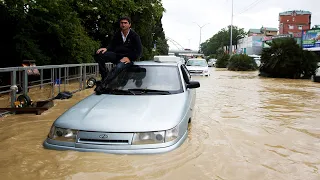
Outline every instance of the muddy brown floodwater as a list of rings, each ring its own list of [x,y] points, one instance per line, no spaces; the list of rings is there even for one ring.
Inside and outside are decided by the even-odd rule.
[[[134,179],[219,179],[249,180],[264,179],[291,180],[295,179],[314,180],[320,180],[320,83],[314,83],[308,80],[269,79],[258,77],[256,72],[232,72],[211,68],[211,77],[193,77],[201,82],[201,87],[197,90],[196,113],[190,126],[187,140],[177,149],[169,153],[152,155],[121,155],[68,151],[57,151],[44,149],[42,144],[46,137],[52,122],[62,113],[80,100],[92,93],[92,89],[76,93],[72,99],[55,101],[55,106],[40,116],[32,115],[20,115],[8,116],[0,119],[0,179]]]

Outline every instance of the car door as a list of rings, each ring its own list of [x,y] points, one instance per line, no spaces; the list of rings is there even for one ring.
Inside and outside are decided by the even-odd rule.
[[[188,106],[189,111],[188,113],[190,118],[192,116],[194,107],[195,105],[196,93],[195,89],[192,89],[186,88],[186,90]],[[182,72],[185,85],[185,88],[187,85],[192,79],[191,80],[191,76],[188,70],[184,64],[181,65],[181,70]]]

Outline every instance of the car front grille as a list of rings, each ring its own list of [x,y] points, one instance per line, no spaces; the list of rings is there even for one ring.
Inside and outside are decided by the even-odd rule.
[[[77,143],[86,144],[106,145],[126,145],[131,144],[133,133],[119,133],[99,132],[93,132],[83,131],[79,131],[78,135],[77,136]]]
[[[204,72],[201,70],[189,70],[190,73],[197,74],[202,74]]]
[[[96,139],[88,139],[82,138],[81,140],[79,137],[79,142],[86,143],[111,143],[115,144],[113,143],[122,144],[127,144],[130,142],[127,140],[108,140],[102,139],[104,140]]]

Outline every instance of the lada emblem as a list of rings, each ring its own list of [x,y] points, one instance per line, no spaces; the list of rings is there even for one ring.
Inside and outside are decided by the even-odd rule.
[[[103,139],[107,139],[108,137],[108,135],[106,134],[103,134],[99,135],[99,138]]]

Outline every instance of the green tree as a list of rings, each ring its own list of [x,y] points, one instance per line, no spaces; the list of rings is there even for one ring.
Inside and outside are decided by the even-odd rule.
[[[263,49],[261,59],[260,75],[265,76],[279,78],[299,78],[303,77],[306,78],[310,78],[315,71],[317,66],[318,57],[312,52],[307,52],[303,51],[301,47],[296,43],[295,39],[291,38],[282,38],[280,39],[275,39],[269,43],[270,48]]]
[[[167,55],[169,50],[169,45],[168,47],[167,40],[165,39],[161,39],[160,36],[156,42],[156,51],[155,55]]]
[[[212,54],[216,54],[218,49],[225,46],[229,46],[230,44],[230,26],[229,26],[226,28],[221,29],[218,33],[215,34],[209,39],[205,42],[201,44],[201,51],[207,56]],[[240,28],[236,26],[233,26],[232,39],[233,45],[237,45],[237,41],[242,37],[246,36],[247,34],[244,30],[243,28]]]
[[[1,35],[1,43],[0,58],[11,60],[1,64],[2,67],[20,65],[23,59],[35,59],[38,65],[49,64],[80,63],[89,62],[94,62],[92,57],[97,48],[107,46],[116,31],[119,27],[118,19],[122,16],[129,16],[133,19],[133,24],[132,28],[140,34],[143,46],[143,55],[142,60],[151,58],[153,54],[152,49],[155,41],[159,42],[159,51],[166,52],[167,45],[161,21],[164,9],[160,0],[129,0],[125,1],[121,0],[111,0],[113,1],[97,0],[90,1],[84,0],[72,0],[68,1],[62,0],[57,0],[53,1],[47,0],[36,1],[14,0],[4,0],[0,2],[1,21],[5,31]]]

